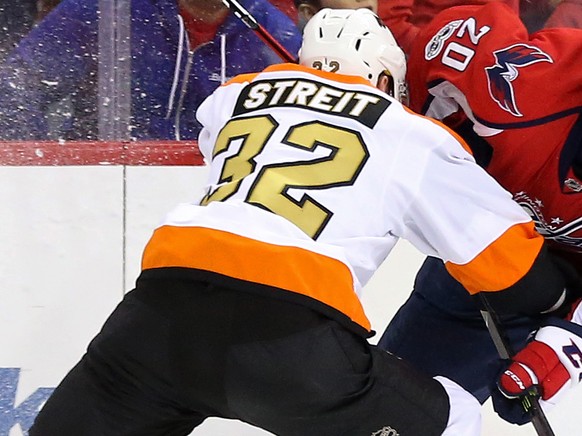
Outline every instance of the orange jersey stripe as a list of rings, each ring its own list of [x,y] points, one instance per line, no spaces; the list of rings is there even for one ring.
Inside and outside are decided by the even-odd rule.
[[[167,267],[183,267],[215,272],[238,279],[262,284],[297,293],[313,298],[330,306],[346,315],[353,321],[370,331],[371,325],[353,288],[353,279],[349,268],[338,260],[294,246],[283,246],[262,242],[227,232],[201,227],[178,227],[165,225],[157,229],[145,248],[142,263],[142,270]]]
[[[469,263],[461,265],[447,262],[446,267],[450,274],[463,284],[470,294],[475,294],[482,291],[501,291],[515,284],[530,270],[543,245],[543,237],[536,232],[533,221],[512,226]]]
[[[275,64],[268,67],[264,70],[265,72],[282,71],[296,71],[308,73],[326,79],[342,83],[351,84],[363,84],[372,87],[371,83],[362,77],[324,71],[297,64],[286,63],[284,64]]]
[[[276,64],[265,68],[264,72],[281,71],[300,71],[305,73],[309,73],[322,78],[338,82],[345,83],[358,84],[372,86],[367,80],[357,76],[349,76],[345,74],[333,73],[326,71],[317,70],[313,68],[306,67],[302,65],[292,64]],[[235,83],[242,83],[251,82],[261,73],[249,73],[245,74],[239,74],[220,86],[226,86]]]
[[[300,65],[288,63],[283,64],[275,64],[268,67],[263,72],[284,71],[296,71],[308,73],[330,80],[336,81],[341,83],[354,84],[363,84],[368,86],[372,86],[368,81],[358,76],[347,75],[319,70]],[[245,74],[241,74],[231,79],[222,85],[220,86],[224,86],[235,83],[241,83],[250,82],[256,78],[260,73],[247,73]]]

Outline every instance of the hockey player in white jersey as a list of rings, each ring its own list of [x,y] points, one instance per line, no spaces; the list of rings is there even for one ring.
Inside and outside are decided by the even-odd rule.
[[[367,343],[372,331],[359,299],[362,289],[399,239],[404,237],[425,254],[443,258],[450,272],[474,295],[487,289],[491,304],[503,312],[539,313],[553,308],[563,294],[563,279],[545,255],[544,239],[536,233],[530,217],[476,164],[461,140],[437,123],[408,111],[399,101],[406,99],[405,58],[389,31],[370,10],[322,10],[306,25],[299,65],[285,64],[235,78],[215,91],[197,111],[204,128],[198,142],[210,168],[207,190],[201,200],[174,208],[154,232],[143,254],[142,272],[133,291],[127,294],[88,348],[87,354],[68,374],[41,411],[29,435],[186,435],[210,416],[237,419],[279,435],[312,436],[397,435],[479,435],[479,403],[453,382],[416,373],[403,361]]]

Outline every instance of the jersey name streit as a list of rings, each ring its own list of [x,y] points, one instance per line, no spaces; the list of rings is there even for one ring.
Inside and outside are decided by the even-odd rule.
[[[235,106],[234,115],[240,115],[253,111],[273,107],[301,107],[320,112],[331,113],[353,119],[370,128],[374,127],[382,114],[390,105],[390,101],[372,93],[348,91],[319,82],[304,79],[298,80],[269,80],[252,82],[242,91]]]

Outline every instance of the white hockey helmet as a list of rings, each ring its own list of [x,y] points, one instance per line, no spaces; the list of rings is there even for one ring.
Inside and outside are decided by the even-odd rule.
[[[299,63],[302,65],[343,74],[363,77],[376,87],[380,74],[385,73],[392,77],[391,86],[391,95],[405,104],[408,96],[405,79],[406,69],[406,59],[404,53],[385,24],[381,21],[377,15],[368,9],[336,9],[324,8],[312,17],[304,28],[303,41],[299,54]]]

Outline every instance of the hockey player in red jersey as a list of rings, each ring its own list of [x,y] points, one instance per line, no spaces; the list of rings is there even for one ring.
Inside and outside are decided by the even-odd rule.
[[[409,368],[402,360],[367,343],[372,328],[359,299],[362,289],[401,237],[407,239],[427,255],[440,256],[472,295],[488,289],[491,303],[501,312],[534,314],[562,307],[566,283],[562,272],[548,255],[545,240],[535,231],[533,221],[485,171],[477,165],[461,139],[439,124],[404,108],[406,58],[388,29],[371,10],[322,10],[311,19],[305,29],[299,64],[274,65],[261,72],[237,76],[216,90],[196,111],[203,126],[198,146],[210,166],[205,193],[196,202],[179,205],[166,216],[144,249],[141,273],[134,290],[127,294],[88,348],[87,353],[54,391],[29,431],[29,436],[96,435],[186,435],[210,416],[242,420],[281,436],[368,436],[372,434],[471,436],[480,433],[479,404],[472,396],[445,377],[430,377]]]
[[[569,276],[569,299],[574,300],[582,295],[582,103],[582,70],[579,63],[582,50],[582,29],[548,29],[529,35],[516,13],[499,1],[485,6],[463,6],[452,8],[440,14],[420,33],[410,53],[408,76],[412,109],[430,117],[445,121],[466,139],[479,163],[486,168],[528,213]],[[480,317],[478,305],[467,297],[464,288],[447,273],[445,264],[433,258],[427,258],[416,278],[414,292],[390,323],[379,343],[381,347],[397,354],[432,374],[443,374],[458,382],[483,402],[492,394],[495,409],[508,421],[522,423],[528,420],[516,401],[506,401],[495,386],[504,367]],[[514,364],[499,382],[506,396],[519,396],[520,391],[509,375],[519,374],[524,387],[536,382],[541,385],[544,405],[555,404],[563,391],[578,384],[582,371],[578,354],[582,348],[581,309],[574,305],[572,315],[577,322],[566,322],[562,319],[541,317],[510,317],[503,320],[514,350],[523,350],[516,358],[522,365]],[[530,332],[540,329],[535,340],[526,346]],[[557,368],[559,375],[547,374],[545,366]],[[527,367],[533,375],[528,381],[523,368]]]
[[[378,14],[389,27],[393,33],[397,41],[407,54],[420,30],[431,21],[435,15],[452,7],[463,5],[483,5],[492,2],[502,2],[512,8],[515,12],[520,14],[521,19],[531,33],[543,27],[565,27],[582,28],[582,0],[576,0],[391,0],[379,2],[378,7]]]

